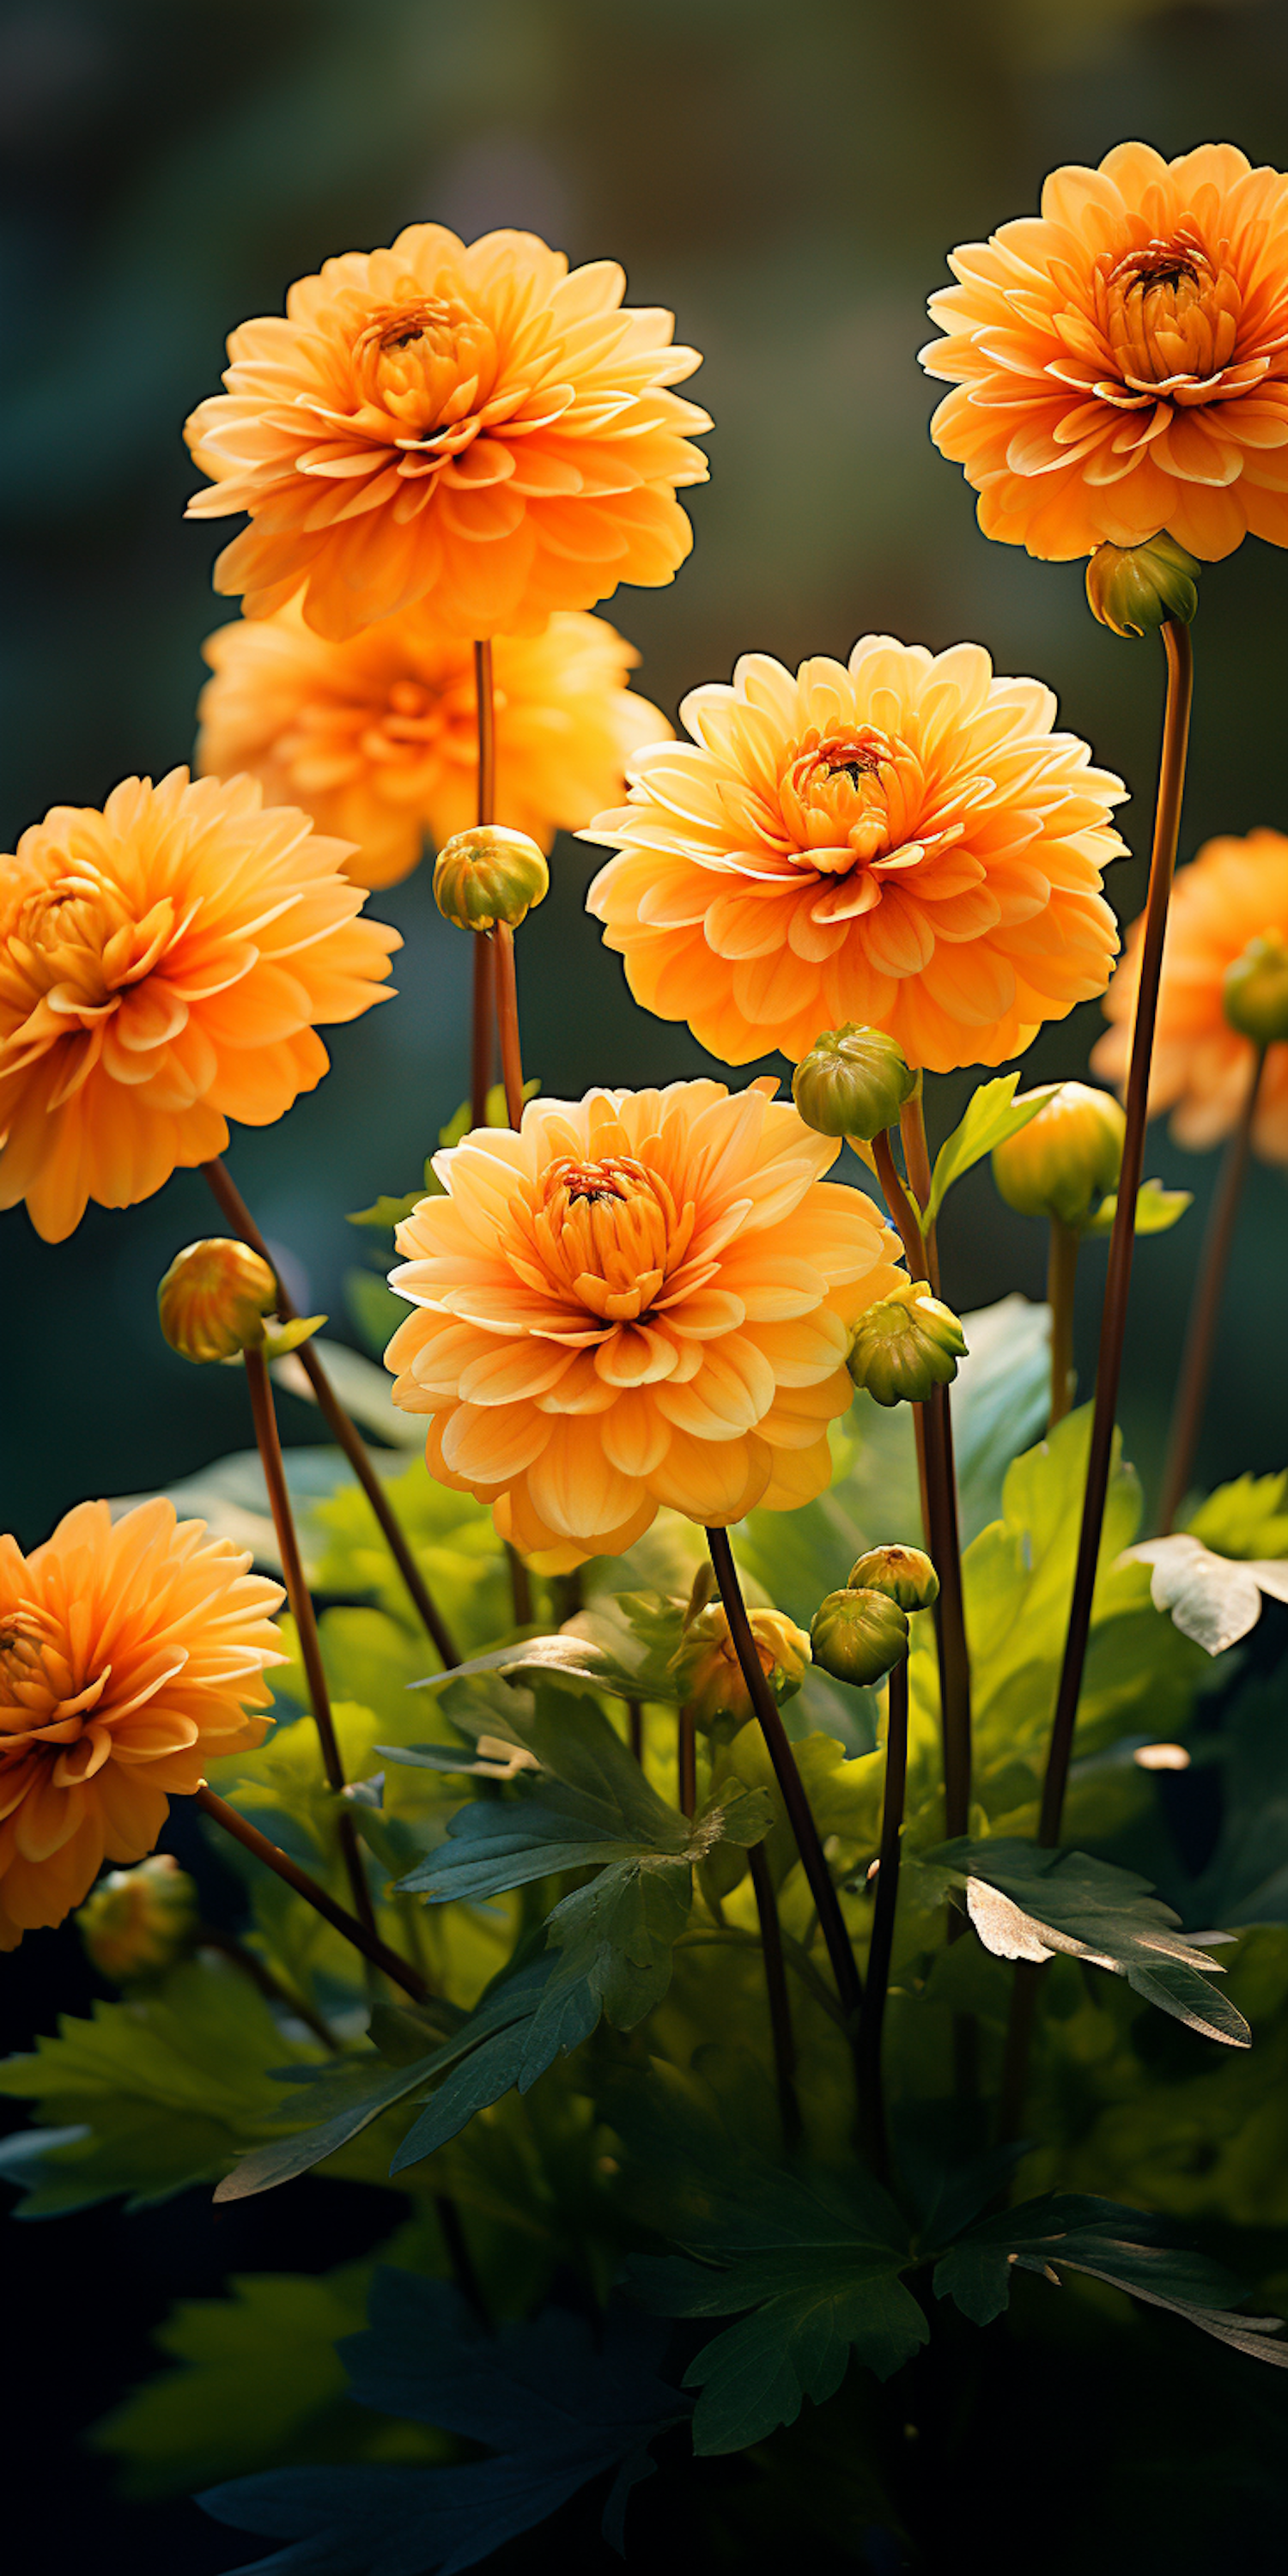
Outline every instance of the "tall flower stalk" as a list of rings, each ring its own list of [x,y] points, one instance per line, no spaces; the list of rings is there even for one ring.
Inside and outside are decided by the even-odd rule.
[[[367,1960],[418,2003],[429,1999],[430,1989],[418,1972],[329,1894],[324,1887],[204,1782],[196,1792],[196,1802],[214,1822],[303,1899]]]
[[[881,2068],[882,2037],[896,1918],[901,1840],[907,1773],[909,1717],[908,1668],[906,1654],[893,1668],[889,1676],[886,1757],[880,1849],[872,1933],[859,2033],[859,2054],[866,2139],[871,2162],[880,2180],[889,2179],[889,2146]]]
[[[471,1124],[477,1128],[487,1123],[487,1097],[491,1085],[494,1048],[494,1009],[495,983],[493,951],[487,937],[479,936],[473,944],[471,1059]],[[474,666],[477,750],[476,822],[481,827],[494,821],[495,785],[495,709],[492,644],[489,638],[474,642]]]

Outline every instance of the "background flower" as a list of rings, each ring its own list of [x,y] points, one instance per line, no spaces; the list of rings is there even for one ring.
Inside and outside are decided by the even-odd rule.
[[[478,1130],[434,1163],[448,1195],[423,1201],[396,1233],[405,1261],[390,1283],[416,1305],[387,1350],[398,1405],[430,1416],[426,1460],[440,1481],[492,1504],[498,1530],[526,1554],[554,1551],[564,1564],[629,1547],[666,1503],[705,1523],[732,1524],[756,1503],[788,1509],[819,1493],[831,1476],[827,1426],[852,1400],[845,1362],[853,1319],[897,1282],[896,1240],[864,1193],[822,1181],[840,1146],[811,1132],[765,1080],[734,1096],[709,1080],[638,1093],[593,1091],[581,1103],[531,1102],[520,1131]]]
[[[1251,941],[1271,930],[1288,937],[1288,836],[1262,828],[1243,838],[1224,836],[1210,840],[1176,877],[1169,914],[1150,1086],[1150,1111],[1172,1110],[1171,1131],[1178,1144],[1198,1150],[1212,1145],[1235,1127],[1247,1095],[1255,1048],[1226,1019],[1221,996],[1225,972]],[[1143,933],[1143,915],[1133,924],[1103,1007],[1113,1024],[1092,1053],[1093,1069],[1120,1084],[1126,1077]],[[1268,1047],[1251,1140],[1254,1150],[1269,1161],[1288,1164],[1288,1042]]]
[[[214,673],[201,696],[198,769],[223,777],[244,770],[260,778],[268,802],[301,805],[323,831],[356,844],[347,873],[370,888],[394,883],[417,865],[426,835],[438,846],[473,821],[476,809],[477,747],[473,652],[468,640],[445,636],[430,611],[421,606],[339,644],[314,634],[295,601],[270,619],[233,621],[208,638],[203,651]],[[532,638],[499,637],[494,652],[497,775],[496,811],[548,851],[557,829],[574,830],[622,790],[624,761],[644,741],[669,738],[672,730],[659,710],[627,689],[626,676],[639,657],[606,621],[578,612],[561,612]]]
[[[286,317],[257,318],[230,335],[226,393],[201,404],[186,428],[195,461],[215,485],[189,502],[190,517],[249,511],[252,524],[218,559],[216,587],[244,595],[248,615],[271,614],[305,583],[304,614],[317,631],[340,639],[431,594],[441,622],[472,638],[533,625],[557,608],[586,608],[625,580],[648,586],[669,582],[693,541],[674,488],[706,479],[706,460],[682,433],[709,428],[707,415],[666,389],[701,363],[695,351],[671,346],[672,315],[622,307],[625,273],[607,260],[577,269],[530,233],[494,231],[469,246],[439,225],[411,225],[386,249],[337,257],[289,289]]]
[[[73,1231],[90,1200],[125,1206],[152,1195],[175,1169],[217,1156],[228,1143],[227,1118],[268,1125],[326,1073],[329,1059],[313,1022],[351,1020],[389,992],[381,986],[401,936],[381,923],[356,919],[363,897],[343,873],[344,846],[314,834],[308,816],[288,807],[262,811],[262,788],[249,778],[194,782],[179,768],[158,783],[133,778],[116,787],[103,810],[58,807],[24,834],[0,881],[0,1208],[23,1200],[40,1234],[57,1242]]]
[[[889,1031],[912,1063],[938,1070],[1000,1062],[1026,1048],[1040,1024],[1104,989],[1118,937],[1100,890],[1104,865],[1123,851],[1108,814],[1126,792],[1074,736],[1054,733],[1055,697],[1037,681],[996,678],[984,649],[964,644],[938,656],[887,637],[864,637],[844,665],[820,656],[792,674],[765,654],[740,660],[732,684],[693,691],[680,710],[695,742],[645,749],[633,763],[628,806],[600,816],[582,837],[616,845],[621,854],[600,872],[587,896],[639,1002],[665,1019],[682,1019],[724,1063],[743,1064],[775,1048],[798,1060],[822,1031],[848,1021]]]
[[[86,1894],[104,1859],[133,1862],[153,1848],[168,1813],[169,1795],[195,1792],[212,1757],[261,1742],[270,1695],[262,1679],[266,1667],[284,1660],[271,1614],[283,1600],[281,1586],[249,1573],[251,1558],[222,1540],[208,1540],[203,1521],[177,1522],[173,1505],[158,1497],[113,1522],[106,1502],[84,1503],[65,1516],[48,1541],[25,1558],[12,1537],[0,1536],[0,1948],[12,1949],[27,1929],[58,1923]]]
[[[931,436],[980,493],[977,516],[984,533],[1056,560],[1088,554],[1103,540],[1132,547],[1165,528],[1195,555],[1214,561],[1232,552],[1248,531],[1288,545],[1288,178],[1228,145],[1204,145],[1169,162],[1141,142],[1116,146],[1097,168],[1061,167],[1043,185],[1040,218],[1009,223],[986,244],[968,244],[948,259],[959,283],[930,298],[930,317],[945,335],[921,352],[926,371],[955,385],[934,414]]]

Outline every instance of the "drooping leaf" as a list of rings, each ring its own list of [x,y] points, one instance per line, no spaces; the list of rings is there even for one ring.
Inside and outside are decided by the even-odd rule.
[[[938,2261],[933,2279],[937,2295],[951,2298],[976,2324],[987,2324],[1007,2307],[1013,2268],[1041,2273],[1056,2264],[1102,2279],[1140,2299],[1173,2312],[1233,2348],[1282,2368],[1288,2365],[1288,2344],[1272,2341],[1284,2324],[1279,2317],[1247,2317],[1228,2304],[1245,2294],[1237,2277],[1205,2256],[1174,2246],[1162,2224],[1149,2214],[1096,2198],[1057,2194],[1046,2196],[978,2222]]]
[[[981,1841],[959,1840],[926,1855],[921,1865],[965,1889],[968,1912],[980,1940],[998,1957],[1039,1961],[1062,1951],[1122,1976],[1142,1998],[1207,2036],[1237,2047],[1251,2045],[1251,2033],[1241,2013],[1210,1984],[1221,1965],[1182,1935],[1176,1915],[1153,1892],[1151,1881],[1082,1853],[1050,1850],[1008,1837]]]
[[[935,1223],[949,1188],[989,1153],[1023,1129],[1060,1087],[1059,1083],[1043,1086],[1016,1105],[1015,1096],[1021,1077],[1017,1071],[980,1085],[972,1096],[964,1116],[940,1150],[935,1161],[929,1202],[923,1214],[926,1224]]]
[[[1169,1230],[1192,1204],[1193,1194],[1183,1190],[1167,1190],[1158,1180],[1146,1180],[1141,1184],[1137,1194],[1135,1232],[1139,1236],[1153,1235]],[[1111,1233],[1117,1211],[1117,1192],[1105,1198],[1082,1230],[1088,1236],[1103,1236]]]
[[[1257,1560],[1220,1556],[1191,1533],[1178,1533],[1139,1544],[1127,1552],[1128,1559],[1152,1567],[1150,1590],[1156,1608],[1169,1612],[1176,1627],[1214,1657],[1245,1636],[1260,1618],[1262,1594],[1288,1603],[1288,1558]]]
[[[557,2310],[486,2335],[447,2285],[385,2270],[377,2275],[369,2331],[342,2346],[357,2403],[429,2424],[485,2446],[494,2457],[439,2469],[283,2470],[217,2487],[199,2499],[207,2511],[228,2525],[297,2544],[254,2564],[259,2570],[288,2568],[302,2576],[456,2576],[537,2525],[592,2479],[617,2470],[603,2520],[607,2535],[619,2540],[629,2489],[651,2470],[650,2445],[665,2428],[686,2419],[690,2402],[658,2376],[662,2339],[646,2321],[614,2302],[598,2340],[586,2321]]]

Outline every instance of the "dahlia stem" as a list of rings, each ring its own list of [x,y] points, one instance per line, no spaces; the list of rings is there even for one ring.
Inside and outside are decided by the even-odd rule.
[[[697,1792],[696,1755],[697,1743],[696,1721],[691,1705],[685,1704],[678,1709],[677,1732],[678,1802],[681,1814],[691,1819],[696,1812]]]
[[[201,1809],[319,1913],[338,1933],[416,2002],[431,2000],[431,1991],[419,1974],[342,1906],[309,1874],[204,1782],[194,1794]]]
[[[964,1615],[959,1524],[950,1403],[947,1386],[938,1385],[918,1412],[922,1415],[925,1470],[924,1494],[929,1551],[941,1586],[934,1610],[940,1689],[946,1832],[950,1840],[967,1832],[972,1760],[971,1678]],[[916,1209],[897,1173],[888,1132],[873,1140],[874,1160],[890,1213],[902,1240],[911,1277],[929,1279],[927,1246]]]
[[[628,1742],[633,1756],[642,1766],[644,1746],[642,1702],[630,1698],[627,1702]]]
[[[296,1625],[310,1699],[328,1784],[339,1800],[347,1784],[335,1730],[312,1597],[303,1570],[287,1484],[268,1369],[261,1353],[247,1348],[243,1358],[257,1441],[267,1487],[289,1604]],[[376,1935],[375,1914],[351,1811],[337,1806],[338,1841],[357,1916],[370,1938]]]
[[[486,935],[474,936],[471,1067],[471,1124],[479,1128],[487,1123],[487,1095],[491,1086],[494,1046],[494,951]],[[495,820],[495,706],[491,640],[483,640],[474,643],[477,752],[476,821],[482,826]]]
[[[815,1906],[847,2027],[854,2043],[863,1988],[840,1904],[791,1746],[754,1642],[726,1529],[709,1527],[707,1535],[713,1568],[736,1652],[756,1717],[761,1727]]]
[[[881,2067],[882,2034],[895,1927],[907,1769],[909,1718],[908,1670],[906,1656],[889,1673],[886,1761],[881,1841],[871,1945],[859,2032],[859,2055],[868,2153],[877,2177],[884,2182],[889,2176],[889,2151]]]
[[[507,1541],[505,1551],[509,1569],[512,1607],[515,1627],[522,1628],[531,1624],[533,1616],[533,1602],[529,1569],[518,1551]]]
[[[495,950],[495,974],[503,1076],[508,1121],[512,1129],[520,1128],[523,1109],[523,1075],[521,1058],[513,930],[505,922],[498,922],[489,939]]]
[[[1049,1427],[1054,1428],[1071,1410],[1074,1390],[1073,1340],[1075,1286],[1080,1246],[1080,1231],[1053,1216],[1050,1223],[1047,1281],[1048,1300],[1051,1312],[1051,1363]]]
[[[788,2148],[798,2141],[803,2128],[795,2086],[796,2051],[781,1932],[773,1886],[763,1842],[750,1846],[748,1859],[759,1924],[770,2017],[772,2045],[784,2143]]]
[[[1069,1622],[1040,1813],[1039,1842],[1049,1848],[1058,1842],[1089,1632],[1100,1539],[1108,1487],[1133,1255],[1137,1196],[1142,1176],[1150,1071],[1168,908],[1177,847],[1192,693],[1192,650],[1188,628],[1168,619],[1161,630],[1167,658],[1168,679],[1145,931],[1125,1102],[1126,1116],[1122,1163],[1110,1246],[1087,1477]]]
[[[910,1189],[922,1209],[928,1206],[932,1187],[932,1173],[925,1125],[921,1082],[922,1078],[919,1074],[917,1091],[900,1111],[900,1132]],[[931,1223],[924,1232],[924,1253],[927,1266],[926,1271],[933,1293],[939,1295],[940,1288],[936,1226]]]
[[[389,1502],[382,1481],[357,1430],[339,1402],[311,1342],[305,1342],[296,1354],[312,1386],[319,1410],[363,1489],[413,1604],[445,1667],[460,1663],[460,1654],[428,1591],[405,1536]],[[221,1211],[233,1231],[273,1267],[265,1241],[222,1161],[216,1158],[200,1166]],[[285,1322],[294,1319],[298,1312],[278,1277],[278,1313]]]
[[[302,1996],[283,1985],[262,1960],[232,1935],[217,1927],[201,1922],[194,1937],[198,1949],[213,1949],[237,1968],[267,2001],[282,2005],[306,2026],[329,2052],[338,2054],[340,2044],[321,2015]]]
[[[1206,1402],[1215,1339],[1238,1210],[1247,1169],[1251,1137],[1266,1059],[1264,1047],[1257,1050],[1238,1123],[1228,1142],[1208,1221],[1187,1329],[1175,1411],[1164,1474],[1159,1526],[1162,1534],[1170,1533],[1189,1484]]]

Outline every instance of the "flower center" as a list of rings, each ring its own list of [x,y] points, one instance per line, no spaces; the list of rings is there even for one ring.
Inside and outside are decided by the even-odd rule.
[[[897,745],[875,726],[853,726],[821,734],[814,728],[803,738],[780,785],[780,806],[799,864],[827,874],[844,873],[858,863],[884,853],[891,844],[889,794],[898,760]]]
[[[642,1318],[684,1256],[696,1215],[691,1204],[680,1211],[665,1180],[632,1157],[609,1155],[596,1160],[556,1159],[542,1174],[531,1219],[530,1247],[540,1266],[542,1286],[564,1299],[571,1299],[608,1323]]]
[[[414,294],[405,301],[373,311],[352,345],[352,359],[356,390],[363,405],[382,412],[396,424],[397,434],[416,443],[460,429],[489,396],[496,373],[496,350],[492,333],[460,300]]]
[[[68,1015],[68,1034],[73,1033],[75,1012],[100,1013],[113,1005],[120,988],[146,976],[170,940],[175,924],[175,906],[165,897],[138,922],[119,888],[87,866],[69,872],[29,896],[19,909],[9,944],[9,964],[32,991],[57,997],[58,1004]]]
[[[1153,390],[1181,379],[1204,379],[1221,370],[1235,355],[1240,307],[1239,289],[1231,275],[1217,267],[1194,235],[1184,227],[1171,242],[1153,242],[1119,260],[1102,278],[1103,320],[1109,347],[1125,381],[1137,390]]]
[[[6,1614],[0,1624],[0,1739],[15,1734],[29,1737],[33,1730],[42,1731],[55,1751],[81,1734],[83,1718],[101,1697],[110,1673],[110,1665],[79,1689],[62,1635],[51,1615],[34,1606],[24,1606]]]

